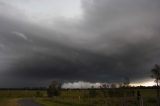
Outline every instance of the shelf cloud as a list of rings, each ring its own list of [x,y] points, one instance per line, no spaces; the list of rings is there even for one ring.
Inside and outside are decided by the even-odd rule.
[[[36,5],[37,7],[28,7],[36,2],[32,0],[28,2],[23,2],[19,0],[7,1],[9,0],[0,0],[0,83],[0,87],[7,86],[23,86],[46,85],[50,80],[75,81],[108,82],[118,82],[122,81],[124,77],[129,77],[132,81],[150,79],[150,70],[155,63],[159,64],[160,48],[159,41],[160,43],[160,21],[159,23],[160,15],[159,13],[160,9],[160,0],[99,0],[83,0],[79,1],[81,6],[76,10],[82,14],[71,18],[65,17],[60,14],[55,14],[47,11],[43,11],[43,6],[41,12],[45,13],[46,15],[37,14],[40,12],[39,8],[40,4]],[[50,4],[51,0],[45,0],[45,6],[48,6],[52,9]],[[69,0],[69,6],[75,4],[75,1]],[[61,4],[63,5],[65,0],[61,0]],[[27,8],[31,8],[28,12]],[[25,81],[27,85],[23,85]],[[57,6],[57,11],[60,9]],[[4,84],[4,79],[6,83]]]

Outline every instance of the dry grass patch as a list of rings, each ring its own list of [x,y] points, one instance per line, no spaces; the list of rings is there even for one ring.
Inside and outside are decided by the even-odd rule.
[[[8,99],[4,98],[6,99],[1,99],[0,102],[0,106],[20,106],[22,105],[18,104],[18,100],[20,99],[10,99],[6,98]]]

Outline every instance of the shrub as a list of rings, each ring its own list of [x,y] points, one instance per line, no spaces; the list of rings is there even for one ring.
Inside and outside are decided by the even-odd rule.
[[[60,95],[61,85],[59,82],[55,81],[53,81],[49,86],[47,90],[47,93],[48,97],[59,96]]]

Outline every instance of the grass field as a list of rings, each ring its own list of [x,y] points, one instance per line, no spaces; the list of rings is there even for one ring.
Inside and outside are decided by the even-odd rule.
[[[0,101],[0,106],[20,106],[18,103],[18,99],[14,98],[1,98]]]
[[[60,97],[48,98],[37,98],[37,102],[38,102],[45,105],[46,106],[124,106],[122,105],[129,106],[139,106],[139,103],[137,99],[136,93],[138,90],[132,90],[114,89],[110,89],[106,90],[96,90],[96,94],[97,93],[95,97],[91,97],[90,92],[91,91],[85,90],[75,90],[63,91]],[[141,89],[140,92],[142,96],[144,106],[156,106],[156,95],[155,90],[151,89]],[[134,92],[134,94],[131,93]]]
[[[47,91],[26,90],[1,90],[0,93],[0,106],[21,106],[16,102],[20,99],[27,98],[34,98],[34,100],[38,103],[42,104],[45,106],[124,106],[122,105],[131,106],[139,106],[139,103],[137,99],[137,91],[140,91],[144,106],[156,106],[156,90],[152,89],[108,89],[104,90],[65,90],[61,91],[61,95],[57,97],[49,98],[47,97],[46,92]]]

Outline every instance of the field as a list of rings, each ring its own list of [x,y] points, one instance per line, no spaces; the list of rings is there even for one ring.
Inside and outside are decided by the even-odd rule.
[[[94,89],[90,90],[65,90],[61,91],[61,95],[57,97],[48,98],[45,90],[40,91],[36,90],[0,90],[0,106],[20,106],[22,105],[18,104],[18,101],[27,98],[31,98],[36,102],[45,106],[138,106],[141,104],[143,104],[143,106],[156,106],[156,90],[154,89],[103,89],[99,90]],[[137,93],[139,91],[141,95],[141,98],[138,102]]]

